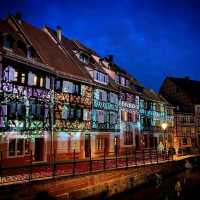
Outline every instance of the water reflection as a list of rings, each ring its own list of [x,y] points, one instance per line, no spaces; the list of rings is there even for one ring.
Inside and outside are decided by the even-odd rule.
[[[111,198],[108,200],[163,200],[185,200],[200,199],[200,168],[189,168],[184,171],[174,176],[170,176],[170,177],[166,179],[162,179],[162,177],[158,174],[154,176],[156,176],[156,180],[154,183],[152,179],[152,186],[148,186],[138,189],[138,188],[129,192],[124,193]]]

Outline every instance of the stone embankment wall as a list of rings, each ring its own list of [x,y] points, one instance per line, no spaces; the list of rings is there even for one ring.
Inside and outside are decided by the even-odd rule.
[[[167,162],[158,165],[140,166],[132,168],[109,171],[88,175],[72,177],[65,177],[47,180],[43,180],[20,184],[5,186],[0,186],[0,200],[8,199],[9,198],[15,200],[15,199],[32,200],[36,198],[36,194],[42,191],[46,191],[49,195],[58,199],[68,200],[83,199],[88,197],[99,198],[106,197],[114,195],[137,187],[147,183],[151,183],[153,179],[155,173],[158,173],[165,177],[170,174],[178,172],[185,168],[185,160]],[[196,162],[196,163],[200,161],[200,157],[192,158],[186,158],[191,162]]]

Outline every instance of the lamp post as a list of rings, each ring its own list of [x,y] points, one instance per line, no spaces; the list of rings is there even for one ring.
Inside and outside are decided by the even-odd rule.
[[[165,149],[166,151],[166,142],[167,144],[166,137],[166,131],[168,124],[166,123],[162,123],[161,126],[164,131],[164,143],[165,147],[164,145]]]

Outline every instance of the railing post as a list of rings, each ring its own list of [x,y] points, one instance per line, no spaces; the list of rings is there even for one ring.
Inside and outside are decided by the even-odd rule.
[[[91,150],[90,152],[90,165],[89,169],[90,167],[90,172],[92,172],[92,161]]]
[[[106,168],[106,155],[105,146],[104,149],[104,171]]]
[[[156,153],[157,165],[158,163],[158,151],[156,147]]]
[[[144,147],[142,150],[143,163],[145,166],[145,156]]]
[[[74,148],[73,155],[73,175],[75,175],[76,159],[75,150]]]
[[[56,175],[56,150],[54,148],[53,159],[53,177],[57,176]]]
[[[150,147],[149,154],[150,158],[150,162],[152,165],[152,149]]]
[[[0,151],[0,172],[1,184],[3,181],[3,171],[2,173],[3,169],[3,153],[4,152]]]
[[[137,167],[137,151],[135,149],[135,164]]]
[[[29,177],[29,181],[33,180],[32,179],[32,170],[33,172],[32,168],[33,158],[32,151],[31,149],[30,156],[30,166]]]
[[[115,156],[116,158],[115,157],[116,165],[116,169],[118,167],[117,162],[117,144],[115,147],[116,151],[115,149]]]
[[[126,148],[126,167],[128,170],[128,153]]]

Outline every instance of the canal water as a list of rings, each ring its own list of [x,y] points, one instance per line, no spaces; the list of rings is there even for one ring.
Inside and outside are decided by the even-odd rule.
[[[150,185],[149,185],[126,192],[119,194],[111,198],[108,199],[111,200],[177,200],[194,200],[199,200],[200,198],[200,167],[196,168],[188,169],[183,172],[170,176],[169,177],[164,179],[158,175],[155,178]]]

